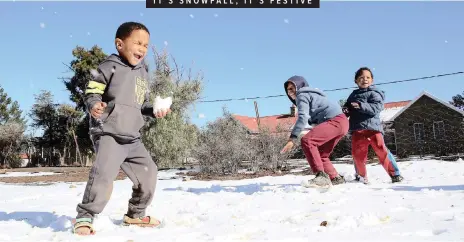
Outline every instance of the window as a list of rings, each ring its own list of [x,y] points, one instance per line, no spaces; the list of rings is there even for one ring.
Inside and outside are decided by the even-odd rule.
[[[443,139],[445,136],[445,129],[444,122],[442,121],[435,121],[433,122],[433,126],[434,138],[437,139]]]
[[[414,129],[414,137],[416,142],[425,140],[424,139],[424,127],[423,123],[414,123],[413,127]]]

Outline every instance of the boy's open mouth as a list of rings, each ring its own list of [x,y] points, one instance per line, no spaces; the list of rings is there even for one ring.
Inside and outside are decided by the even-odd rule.
[[[134,54],[134,57],[139,60],[144,56],[139,54]]]

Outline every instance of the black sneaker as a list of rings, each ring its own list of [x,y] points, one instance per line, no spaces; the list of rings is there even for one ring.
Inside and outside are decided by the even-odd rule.
[[[403,181],[404,179],[401,175],[397,175],[395,176],[391,176],[392,182],[393,183],[395,183]]]
[[[366,177],[361,177],[360,175],[356,174],[355,177],[355,181],[359,182],[363,182],[362,183],[367,185],[370,184],[368,178]]]
[[[339,175],[338,176],[332,179],[331,178],[332,185],[337,185],[346,183],[346,182],[343,176]]]

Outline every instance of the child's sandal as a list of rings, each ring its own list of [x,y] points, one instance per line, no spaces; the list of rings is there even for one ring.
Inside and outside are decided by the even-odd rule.
[[[132,218],[128,217],[130,216],[124,215],[123,224],[124,226],[137,225],[135,226],[146,227],[158,227],[161,225],[161,221],[158,220],[150,216],[146,216],[141,218]]]
[[[78,228],[85,227],[89,228],[90,232],[89,236],[90,235],[94,235],[95,233],[95,231],[93,227],[92,220],[93,219],[87,218],[79,218],[73,220],[73,233],[76,234],[76,231]],[[80,233],[79,235],[81,235]]]

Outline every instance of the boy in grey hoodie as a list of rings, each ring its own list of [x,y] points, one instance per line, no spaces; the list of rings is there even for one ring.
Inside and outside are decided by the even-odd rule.
[[[85,102],[91,116],[90,125],[90,135],[96,149],[96,158],[91,169],[82,202],[76,206],[78,214],[74,222],[74,233],[81,235],[95,234],[92,224],[94,216],[102,212],[112,193],[113,183],[121,168],[134,184],[132,188],[133,192],[128,204],[128,210],[123,219],[125,225],[135,224],[134,225],[154,227],[160,225],[159,221],[149,216],[145,216],[146,209],[152,201],[156,186],[157,178],[157,167],[141,141],[139,132],[144,124],[143,115],[159,118],[164,117],[170,110],[165,110],[154,113],[152,104],[149,100],[148,69],[143,60],[146,55],[150,36],[148,29],[143,24],[132,22],[122,23],[116,33],[115,44],[119,54],[112,54],[98,66],[98,72],[93,80],[88,83],[85,93]]]
[[[292,149],[297,138],[307,125],[317,125],[301,138],[301,146],[312,170],[316,175],[315,179],[309,180],[309,186],[327,186],[340,184],[345,182],[344,178],[340,176],[329,159],[331,153],[342,137],[347,134],[349,125],[346,116],[344,115],[340,106],[328,100],[328,99],[322,91],[310,88],[308,84],[304,78],[300,76],[292,76],[285,82],[284,87],[287,94],[291,102],[298,106],[298,118],[293,128],[288,142],[281,152],[284,153]]]

